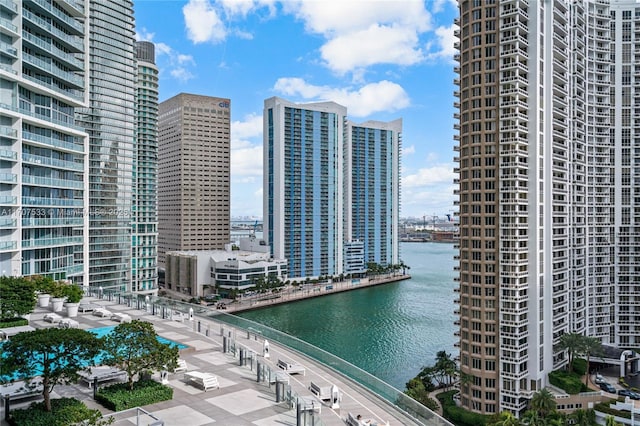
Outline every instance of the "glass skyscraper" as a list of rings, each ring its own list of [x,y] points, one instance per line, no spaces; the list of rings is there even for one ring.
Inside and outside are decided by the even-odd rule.
[[[92,286],[111,287],[130,286],[131,255],[132,183],[136,117],[135,110],[135,86],[137,70],[134,54],[134,31],[133,2],[129,0],[116,0],[110,1],[90,0],[88,13],[89,31],[89,106],[77,115],[78,123],[85,128],[89,136],[89,281]],[[63,4],[67,2],[53,2]]]
[[[138,75],[136,89],[137,115],[136,140],[136,146],[134,162],[134,190],[132,224],[132,261],[131,265],[132,291],[148,292],[157,290],[157,224],[158,220],[157,209],[158,104],[158,69],[155,63],[155,48],[153,43],[145,41],[135,42],[135,55],[137,62]]]
[[[86,11],[83,2],[71,0],[62,2],[48,0],[16,2],[12,0],[2,0],[0,7],[0,274],[7,275],[47,274],[57,279],[68,279],[86,284],[88,251],[87,239],[89,222],[84,209],[88,204],[88,137],[83,128],[76,126],[74,116],[76,109],[86,106],[87,86],[85,40]]]

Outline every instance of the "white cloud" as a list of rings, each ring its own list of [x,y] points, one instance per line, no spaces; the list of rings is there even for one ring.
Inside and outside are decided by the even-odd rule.
[[[444,58],[453,61],[453,55],[458,52],[454,47],[454,42],[458,40],[454,35],[454,30],[459,27],[453,24],[447,28],[443,26],[436,28],[435,32],[436,38],[436,42],[434,43],[427,44],[427,48],[431,51],[428,55],[428,58],[433,60],[435,59]]]
[[[161,73],[166,72],[174,78],[182,82],[185,82],[195,77],[189,67],[195,67],[196,64],[193,56],[178,52],[165,43],[159,42],[155,44],[156,59],[160,69],[161,69]],[[166,57],[164,64],[163,61],[163,57]]]
[[[411,188],[426,187],[431,185],[444,184],[450,185],[456,176],[453,171],[453,165],[447,164],[439,164],[426,168],[419,169],[416,173],[404,177],[402,181],[402,188]]]
[[[263,115],[255,114],[250,114],[242,121],[235,121],[231,123],[231,136],[232,140],[250,138],[261,137],[263,130]]]
[[[415,145],[410,145],[410,146],[402,148],[402,153],[404,156],[408,156],[416,153]]]
[[[150,32],[145,28],[141,28],[135,33],[135,37],[136,41],[152,41],[155,36],[155,34],[156,33]]]
[[[191,72],[186,69],[182,67],[175,67],[177,68],[172,68],[169,72],[172,77],[183,82],[185,82],[193,78],[194,78],[194,76]]]
[[[262,165],[263,150],[262,146],[252,146],[243,148],[231,150],[231,162],[230,169],[233,180],[241,182],[246,180],[249,176],[255,178],[259,176],[262,177],[263,163]]]
[[[379,64],[413,65],[420,62],[423,58],[423,53],[418,47],[418,37],[414,29],[405,27],[398,27],[382,26],[378,24],[374,24],[367,28],[333,38],[320,48],[321,56],[329,68],[338,73],[342,74],[363,67]]]
[[[227,30],[222,20],[219,15],[219,11],[207,0],[190,0],[183,8],[183,12],[188,38],[195,43],[212,42],[216,43],[224,40],[227,35]]]
[[[235,121],[231,123],[231,170],[233,183],[257,183],[262,184],[262,173],[263,165],[262,161],[263,155],[262,133],[263,129],[262,120],[262,115],[253,113],[246,116],[243,121]]]
[[[296,96],[301,97],[306,101],[333,101],[346,107],[351,117],[365,117],[374,113],[382,111],[391,112],[399,110],[410,105],[410,98],[403,88],[397,84],[386,80],[365,85],[356,90],[347,88],[337,89],[326,86],[315,86],[307,83],[301,78],[279,78],[274,86],[274,90],[284,96]]]

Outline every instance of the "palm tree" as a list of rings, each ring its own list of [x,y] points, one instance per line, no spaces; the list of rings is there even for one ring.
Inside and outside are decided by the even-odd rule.
[[[514,414],[509,411],[502,411],[499,416],[499,420],[491,425],[492,426],[521,426],[521,423],[518,418],[515,417]]]
[[[605,419],[605,426],[620,426],[620,423],[616,422],[614,416],[612,415],[608,415]]]
[[[527,426],[547,426],[548,423],[544,417],[540,416],[538,412],[534,410],[529,410],[524,413],[522,419],[522,423]]]
[[[553,395],[550,391],[544,388],[534,394],[531,400],[530,405],[530,409],[538,414],[540,418],[545,418],[548,414],[554,411],[556,407],[555,399]]]
[[[570,416],[573,421],[573,425],[578,426],[590,426],[595,424],[595,412],[592,410],[577,409]]]
[[[585,381],[585,385],[589,386],[588,383],[590,372],[590,355],[598,356],[602,356],[603,352],[602,343],[597,338],[584,336],[583,339],[581,351],[586,355],[587,359],[587,365]]]
[[[584,336],[578,333],[565,333],[560,336],[556,349],[561,351],[566,350],[568,353],[568,371],[571,372],[573,359],[575,354],[579,352],[582,347],[582,344]]]

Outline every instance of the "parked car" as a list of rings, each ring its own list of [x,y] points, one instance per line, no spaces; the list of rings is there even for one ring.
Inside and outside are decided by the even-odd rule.
[[[605,383],[600,383],[599,386],[603,391],[610,393],[616,393],[616,388],[612,385],[610,383],[604,382]]]
[[[634,400],[640,400],[640,394],[637,393],[627,389],[621,389],[619,390],[618,391],[618,395],[628,397]]]
[[[606,383],[606,382],[603,376],[599,374],[596,374],[595,377],[595,381],[594,379],[595,384],[599,384]]]

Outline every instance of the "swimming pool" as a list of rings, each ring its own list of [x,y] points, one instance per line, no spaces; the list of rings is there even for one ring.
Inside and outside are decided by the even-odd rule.
[[[91,332],[99,338],[101,338],[108,334],[112,332],[112,330],[117,326],[105,326],[107,327],[102,327],[90,329],[86,330]],[[178,342],[158,336],[157,335],[157,340],[161,343],[166,344],[172,347],[176,346],[180,350],[188,348],[188,346]]]

